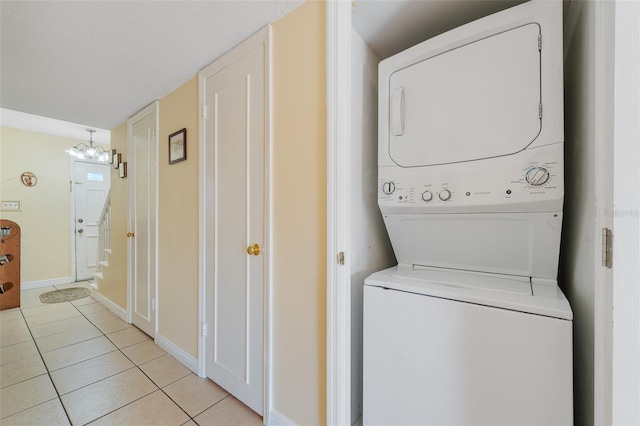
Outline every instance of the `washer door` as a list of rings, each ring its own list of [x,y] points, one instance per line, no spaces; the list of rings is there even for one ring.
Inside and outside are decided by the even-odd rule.
[[[536,139],[541,129],[540,108],[541,104],[540,53],[538,45],[540,26],[532,23],[491,36],[443,53],[393,73],[390,78],[389,125],[388,145],[391,159],[402,168],[456,163],[512,154],[523,150]]]

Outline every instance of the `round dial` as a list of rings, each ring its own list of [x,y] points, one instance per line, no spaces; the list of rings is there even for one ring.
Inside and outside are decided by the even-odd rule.
[[[395,186],[394,182],[389,181],[391,182],[386,182],[382,185],[382,189],[383,193],[387,195],[391,195],[395,190]]]
[[[550,174],[548,170],[542,167],[535,167],[531,169],[526,173],[526,181],[530,184],[534,186],[539,186],[543,185],[548,182],[550,178]]]
[[[423,201],[428,202],[432,200],[433,199],[433,195],[432,192],[427,190],[422,193],[422,197]]]
[[[442,190],[439,194],[439,198],[443,201],[448,201],[451,197],[452,194],[451,193],[449,190],[445,189],[446,190]]]

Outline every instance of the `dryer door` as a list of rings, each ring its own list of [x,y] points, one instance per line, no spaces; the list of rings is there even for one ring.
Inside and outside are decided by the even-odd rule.
[[[389,121],[388,147],[391,159],[400,167],[412,167],[456,163],[512,154],[523,150],[537,138],[541,128],[540,110],[541,96],[539,36],[541,28],[536,24],[528,24],[450,50],[393,73],[390,78]]]

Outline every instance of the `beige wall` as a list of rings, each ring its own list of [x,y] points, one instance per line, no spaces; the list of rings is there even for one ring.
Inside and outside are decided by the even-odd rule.
[[[273,369],[273,395],[274,409],[299,425],[320,425],[326,423],[326,327],[326,145],[325,82],[325,2],[307,2],[273,25],[274,161],[274,205]]]
[[[159,151],[159,171],[158,270],[158,333],[194,357],[198,356],[198,250],[199,246],[198,181],[198,78],[195,76],[179,88],[160,100]],[[183,128],[187,128],[187,160],[172,165],[168,165],[168,136]]]
[[[111,218],[111,225],[110,244],[112,252],[109,256],[109,266],[103,269],[104,280],[97,280],[99,293],[126,310],[127,306],[127,239],[126,234],[127,230],[128,180],[119,178],[118,171],[111,167],[111,193],[110,191],[112,213]],[[122,154],[122,161],[127,161],[127,123],[122,124],[111,130],[111,148]]]
[[[21,282],[26,283],[52,280],[62,278],[71,278],[71,244],[70,223],[71,219],[70,194],[70,159],[64,150],[84,141],[11,128],[1,127],[0,132],[0,199],[5,200],[17,200],[22,202],[22,212],[0,211],[0,218],[15,221],[21,228]],[[23,186],[20,177],[24,171],[32,171],[38,179],[37,185],[33,187]]]

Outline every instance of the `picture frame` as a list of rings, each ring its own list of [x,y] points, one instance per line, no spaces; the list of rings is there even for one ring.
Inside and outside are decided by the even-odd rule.
[[[119,177],[122,178],[126,178],[127,176],[127,162],[124,162],[119,164]]]
[[[110,164],[114,164],[114,160],[116,153],[116,149],[111,149],[110,152],[109,162]]]
[[[112,161],[113,167],[114,169],[118,169],[121,162],[121,153],[113,153],[112,156]]]
[[[168,138],[168,142],[169,164],[174,164],[183,161],[187,159],[187,131],[185,127],[171,134]]]

